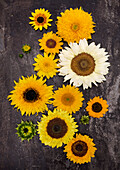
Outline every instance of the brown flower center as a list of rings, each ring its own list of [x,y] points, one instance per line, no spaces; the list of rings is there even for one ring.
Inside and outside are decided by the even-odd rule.
[[[99,112],[102,110],[102,105],[100,103],[96,102],[92,105],[92,109],[93,111],[98,113]]]
[[[23,98],[28,102],[36,102],[34,101],[38,100],[39,96],[39,93],[35,90],[31,88],[29,89],[27,89],[23,94]]]
[[[46,46],[49,48],[55,48],[56,44],[56,41],[52,39],[48,39],[46,42]]]
[[[38,23],[43,23],[44,22],[44,18],[42,17],[38,17],[37,20]]]
[[[61,98],[61,102],[65,105],[67,106],[71,106],[73,103],[75,99],[73,95],[69,93],[65,93]]]

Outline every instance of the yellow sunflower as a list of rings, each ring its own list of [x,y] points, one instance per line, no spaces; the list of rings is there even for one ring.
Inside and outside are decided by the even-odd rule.
[[[41,79],[37,79],[37,77],[35,74],[34,76],[32,75],[31,77],[27,77],[27,78],[22,76],[22,79],[19,79],[19,80],[18,84],[15,80],[14,83],[15,83],[14,90],[9,93],[11,93],[8,97],[9,100],[12,100],[11,105],[16,105],[13,107],[20,109],[22,116],[26,113],[26,115],[34,114],[40,112],[44,112],[42,111],[48,110],[47,105],[45,104],[49,103],[49,99],[52,98],[53,91],[52,93],[53,86],[47,86],[45,83],[45,79],[44,81]]]
[[[54,59],[54,55],[52,54],[51,53],[48,57],[48,54],[44,53],[44,58],[42,55],[38,54],[37,56],[38,57],[33,59],[37,62],[33,64],[35,66],[34,71],[37,71],[37,74],[39,77],[44,76],[42,77],[46,76],[49,80],[49,78],[54,76],[58,72],[57,69],[58,68],[59,68],[57,65],[57,63],[59,59]]]
[[[22,50],[24,53],[28,53],[32,50],[31,49],[30,45],[26,44],[24,45],[23,45]]]
[[[53,19],[49,19],[51,15],[50,12],[47,12],[49,11],[41,8],[39,9],[35,9],[35,13],[33,12],[30,14],[33,16],[28,18],[33,21],[29,22],[29,24],[32,24],[32,27],[33,25],[35,30],[40,29],[40,32],[43,28],[43,26],[46,30],[48,26],[52,26],[51,25],[49,22],[53,21]]]
[[[89,115],[95,118],[99,118],[104,116],[103,115],[108,111],[108,105],[106,100],[103,100],[103,98],[100,98],[99,96],[97,97],[92,98],[94,99],[90,99],[90,102],[89,100],[87,104],[89,105],[86,107],[87,112],[88,110]]]
[[[58,21],[56,22],[57,24],[57,30],[58,30],[57,34],[60,35],[63,39],[69,43],[72,42],[77,42],[77,43],[82,39],[86,38],[87,39],[91,39],[91,34],[95,32],[93,29],[95,23],[93,22],[91,14],[88,14],[88,12],[85,12],[80,6],[80,9],[77,8],[75,9],[70,8],[70,10],[67,9],[64,13],[62,11],[61,16],[62,17],[57,17]]]
[[[73,111],[74,114],[77,110],[78,112],[81,106],[82,108],[82,103],[83,105],[82,101],[84,100],[82,92],[79,91],[79,89],[74,87],[74,86],[72,87],[71,85],[67,85],[66,88],[63,84],[63,87],[58,89],[57,91],[56,89],[54,96],[53,94],[54,101],[52,101],[54,106],[57,106],[58,109],[61,109],[67,111],[68,111],[71,115]]]
[[[60,46],[64,44],[61,42],[60,42],[62,39],[56,35],[56,34],[51,31],[52,32],[45,33],[43,34],[43,38],[38,40],[40,42],[39,45],[41,46],[40,50],[43,50],[43,48],[45,52],[48,53],[53,53],[54,54],[59,53],[59,50],[63,48]]]
[[[86,163],[91,162],[91,158],[96,156],[94,154],[97,149],[95,146],[94,142],[93,144],[93,139],[89,138],[90,137],[86,135],[76,134],[76,138],[73,138],[65,147],[64,153],[65,152],[67,152],[67,158],[71,160],[69,161],[73,161],[75,163],[84,164],[86,161]]]
[[[62,146],[63,143],[66,144],[73,138],[73,136],[78,130],[76,129],[78,126],[74,120],[71,115],[69,115],[66,111],[58,110],[55,109],[52,113],[49,109],[48,114],[48,116],[43,115],[42,119],[41,117],[41,122],[38,122],[38,133],[40,136],[40,138],[41,142],[52,147],[52,148],[57,147],[57,148]]]

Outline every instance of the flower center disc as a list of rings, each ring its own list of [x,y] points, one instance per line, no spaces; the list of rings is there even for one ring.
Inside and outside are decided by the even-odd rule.
[[[55,118],[51,120],[50,120],[47,126],[47,131],[48,135],[52,137],[53,138],[57,138],[55,139],[61,138],[65,135],[68,129],[67,125],[66,125],[65,121],[59,118]]]
[[[24,128],[24,133],[27,133],[28,131],[28,129],[26,128]]]
[[[76,32],[78,29],[79,31],[79,24],[72,24],[71,27],[72,30]]]
[[[73,104],[74,100],[75,100],[73,95],[69,93],[65,93],[61,98],[61,102],[65,105],[67,106],[71,106]]]
[[[42,17],[38,17],[37,20],[38,23],[43,23],[44,22],[44,18]]]
[[[71,64],[71,68],[77,75],[84,76],[90,75],[94,70],[95,66],[95,62],[93,57],[90,55],[86,53],[83,53],[79,54],[72,59]]]
[[[54,48],[56,45],[56,41],[52,39],[48,39],[46,42],[46,46],[49,48]]]
[[[32,89],[27,89],[23,94],[23,98],[28,102],[33,102],[37,100],[39,96],[39,94],[36,90]]]
[[[88,148],[87,144],[84,142],[80,140],[76,141],[75,143],[73,143],[71,148],[74,155],[76,156],[83,157],[85,155],[86,155]]]
[[[93,111],[98,113],[99,112],[102,110],[102,105],[99,103],[97,102],[92,105],[92,109]]]

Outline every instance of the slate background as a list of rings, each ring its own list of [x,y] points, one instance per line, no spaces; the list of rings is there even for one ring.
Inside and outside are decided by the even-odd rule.
[[[120,83],[120,55],[119,51],[120,43],[120,5],[119,0],[90,0],[88,1],[82,0],[12,0],[0,0],[0,107],[0,170],[84,170],[120,170],[120,142],[119,144],[120,136]],[[86,100],[84,101],[82,109],[74,115],[77,122],[79,122],[81,115],[87,114],[85,110],[86,104],[89,99],[99,95],[108,101],[109,107],[109,111],[103,118],[97,119],[91,117],[89,125],[79,125],[79,133],[86,134],[93,138],[97,148],[96,155],[92,162],[84,165],[74,164],[66,159],[65,153],[63,153],[63,148],[54,149],[41,143],[38,138],[38,135],[33,138],[30,142],[24,141],[22,143],[15,133],[16,123],[20,123],[21,119],[26,120],[31,120],[35,123],[40,120],[41,112],[37,118],[35,115],[30,117],[22,116],[15,108],[15,111],[6,98],[9,93],[13,88],[15,79],[17,82],[19,77],[34,74],[33,68],[34,58],[40,52],[39,50],[38,39],[42,37],[43,33],[47,30],[40,31],[36,31],[28,24],[30,13],[37,8],[46,8],[52,13],[52,17],[55,21],[57,16],[63,11],[70,7],[74,8],[82,6],[84,10],[90,13],[92,12],[93,19],[96,24],[95,33],[89,42],[95,41],[97,45],[100,42],[102,47],[106,48],[110,55],[109,62],[110,60],[111,65],[109,73],[106,77],[106,82],[100,83],[97,88],[94,84],[92,88],[84,91],[80,86],[80,89],[83,93]],[[25,55],[22,59],[17,56],[22,52],[21,48],[26,42],[32,46],[32,50],[29,55]],[[48,84],[53,84],[55,89],[62,86],[63,78],[57,75],[54,78],[47,81]],[[49,27],[48,31],[52,30],[56,31],[56,26],[54,22],[52,22],[52,27]],[[54,108],[49,105],[50,110]],[[65,84],[69,84],[69,80],[68,82]]]

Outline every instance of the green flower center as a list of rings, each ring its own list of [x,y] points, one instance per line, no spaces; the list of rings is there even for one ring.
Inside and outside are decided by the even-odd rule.
[[[23,129],[25,134],[26,133],[28,132],[28,129],[26,128]]]
[[[95,112],[99,113],[102,109],[102,105],[100,103],[96,102],[92,105],[92,110]]]

